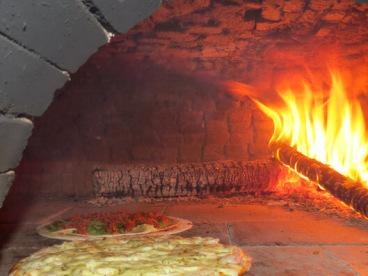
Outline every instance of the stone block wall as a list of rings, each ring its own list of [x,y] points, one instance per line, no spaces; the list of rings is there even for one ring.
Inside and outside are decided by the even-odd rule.
[[[32,132],[34,118],[42,115],[53,100],[54,92],[65,84],[70,78],[70,74],[77,71],[98,48],[107,43],[110,39],[112,31],[116,33],[126,31],[151,14],[161,5],[161,0],[156,0],[147,2],[141,1],[124,1],[124,5],[113,0],[99,1],[60,0],[56,1],[17,0],[17,1],[0,1],[0,15],[1,19],[0,30],[0,126],[0,207],[14,179],[14,171],[22,157],[22,153]],[[119,10],[130,15],[123,18],[116,17]],[[104,12],[103,16],[100,9]]]

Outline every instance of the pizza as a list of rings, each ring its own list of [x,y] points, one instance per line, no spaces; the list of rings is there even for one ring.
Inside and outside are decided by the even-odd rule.
[[[133,213],[126,210],[120,210],[109,212],[104,211],[88,214],[78,214],[66,219],[59,219],[42,225],[37,228],[37,232],[41,235],[46,237],[59,239],[70,240],[99,239],[110,237],[115,237],[132,236],[154,234],[169,234],[178,233],[192,227],[192,223],[186,220],[169,216],[165,216],[158,212],[137,212]]]
[[[250,269],[251,261],[238,246],[219,244],[218,239],[206,237],[183,238],[178,236],[167,235],[163,236],[152,236],[121,238],[109,238],[101,240],[66,241],[59,245],[55,245],[41,250],[20,261],[9,271],[9,276],[72,275],[83,275],[87,276],[94,275],[124,275],[128,276],[147,275],[209,275],[213,276],[220,275],[233,276],[242,275]]]

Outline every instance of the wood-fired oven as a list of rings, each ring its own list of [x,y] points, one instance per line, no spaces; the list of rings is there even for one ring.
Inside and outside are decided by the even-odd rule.
[[[4,161],[0,156],[1,180],[0,198],[7,196],[0,211],[2,238],[1,273],[5,274],[11,263],[42,247],[57,243],[38,236],[33,230],[41,222],[66,214],[121,207],[136,210],[150,209],[191,220],[195,226],[183,236],[215,236],[225,243],[241,246],[254,259],[249,275],[367,275],[368,223],[363,215],[368,215],[368,207],[364,179],[354,179],[364,187],[358,198],[347,189],[330,194],[335,188],[319,186],[291,170],[297,166],[288,159],[281,164],[278,150],[268,144],[274,135],[275,120],[266,109],[282,105],[283,99],[279,91],[298,91],[306,87],[315,95],[333,88],[334,72],[338,72],[348,99],[357,99],[362,109],[362,118],[367,122],[368,60],[368,4],[363,1],[339,0],[231,0],[115,1],[83,1],[50,1],[10,4],[0,3],[0,15],[4,18],[0,33],[0,73],[5,76],[0,86],[1,123],[9,135],[0,134],[0,141],[4,141]],[[322,95],[321,108],[325,108],[331,100]],[[344,138],[345,145],[358,143],[352,138]],[[48,35],[43,43],[37,28]],[[36,21],[27,11],[35,8]],[[65,28],[56,27],[63,22]]]

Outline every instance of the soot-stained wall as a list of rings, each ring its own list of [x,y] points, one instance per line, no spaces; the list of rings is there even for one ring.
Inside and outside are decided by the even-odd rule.
[[[302,76],[308,80],[329,86],[328,66],[340,68],[347,80],[346,86],[353,92],[364,95],[366,91],[366,75],[368,21],[367,6],[351,1],[220,1],[186,1],[174,0],[163,5],[151,16],[125,34],[116,36],[89,59],[87,63],[72,75],[72,80],[56,93],[53,103],[42,117],[34,120],[35,128],[18,170],[13,192],[86,196],[93,196],[91,172],[96,164],[197,162],[228,159],[243,160],[254,160],[268,156],[267,143],[272,133],[273,124],[248,98],[234,99],[222,85],[222,81],[233,80],[256,86],[263,99],[268,99],[278,85],[287,81],[292,82]]]

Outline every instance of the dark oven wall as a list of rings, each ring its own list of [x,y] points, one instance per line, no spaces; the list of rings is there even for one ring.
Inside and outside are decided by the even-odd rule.
[[[174,0],[163,4],[153,15],[124,34],[114,36],[109,43],[101,48],[76,72],[71,75],[71,81],[56,92],[53,102],[42,117],[34,119],[34,130],[16,173],[13,192],[49,195],[93,196],[92,171],[96,164],[165,163],[169,164],[226,160],[256,160],[269,156],[267,146],[273,130],[273,123],[247,98],[233,98],[222,83],[228,79],[253,85],[264,100],[271,99],[272,94],[280,83],[297,80],[301,76],[312,82],[328,86],[330,81],[328,67],[339,68],[347,80],[346,86],[360,95],[363,101],[366,89],[368,37],[368,6],[352,1],[190,1]]]

